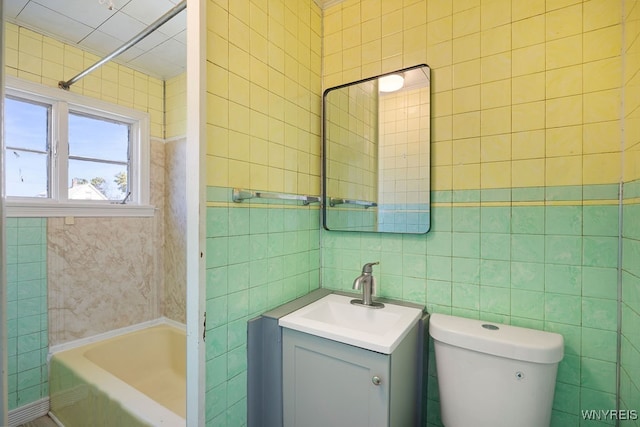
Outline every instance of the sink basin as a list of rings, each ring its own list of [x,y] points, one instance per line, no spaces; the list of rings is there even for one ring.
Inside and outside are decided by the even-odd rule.
[[[391,354],[406,335],[421,317],[422,311],[417,308],[402,306],[385,302],[384,308],[376,309],[351,304],[352,297],[330,294],[279,319],[280,326],[363,348],[386,354]]]

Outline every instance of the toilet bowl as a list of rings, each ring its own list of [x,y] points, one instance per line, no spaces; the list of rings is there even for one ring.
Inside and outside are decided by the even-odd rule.
[[[433,313],[430,318],[429,331],[434,343],[442,422],[445,427],[466,427],[470,426],[485,427],[538,427],[549,426],[558,364],[563,357],[563,337],[559,334],[500,324]]]

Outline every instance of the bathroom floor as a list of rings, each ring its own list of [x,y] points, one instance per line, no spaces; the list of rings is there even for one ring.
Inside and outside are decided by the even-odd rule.
[[[39,418],[21,425],[21,426],[18,427],[58,427],[56,423],[50,418],[48,416],[44,416]]]

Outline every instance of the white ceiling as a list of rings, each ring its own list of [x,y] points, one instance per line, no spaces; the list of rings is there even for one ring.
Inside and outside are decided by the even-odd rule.
[[[7,21],[30,29],[103,57],[111,53],[133,38],[180,2],[180,0],[4,0],[4,14]],[[186,70],[186,10],[184,10],[138,43],[117,57],[114,61],[158,78],[167,79],[180,74]],[[60,76],[64,81],[74,76]],[[109,3],[113,3],[113,9],[109,10]]]

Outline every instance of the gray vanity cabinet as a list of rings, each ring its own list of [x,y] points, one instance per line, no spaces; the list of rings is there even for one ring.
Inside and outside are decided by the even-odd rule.
[[[289,329],[283,327],[283,405],[284,427],[304,426],[309,427],[383,427],[388,426],[399,427],[416,425],[418,417],[416,394],[418,390],[418,326],[416,325],[390,355],[376,352]]]

